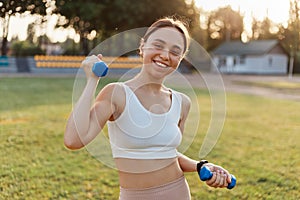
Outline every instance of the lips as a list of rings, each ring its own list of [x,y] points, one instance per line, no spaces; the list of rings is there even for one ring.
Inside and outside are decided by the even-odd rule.
[[[166,64],[162,62],[155,60],[152,61],[159,67],[162,68],[167,68],[170,67]]]

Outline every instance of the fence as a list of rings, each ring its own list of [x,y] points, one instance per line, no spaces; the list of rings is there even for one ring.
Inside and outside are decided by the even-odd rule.
[[[0,73],[14,73],[18,72],[37,73],[69,73],[73,74],[77,73],[80,67],[82,62],[86,57],[84,56],[65,56],[43,55],[37,55],[33,57],[0,57]],[[129,72],[135,73],[139,71],[142,64],[141,58],[137,57],[103,57],[103,61],[107,63],[109,67],[111,73],[122,74]],[[183,73],[190,73],[192,69],[192,65],[183,60],[179,67],[179,71]]]
[[[81,62],[86,58],[83,56],[55,56],[35,55],[34,58],[36,65],[37,68],[78,68],[81,66]],[[137,57],[103,57],[103,61],[107,63],[110,69],[111,68],[122,68],[124,69],[137,68],[141,67],[141,59]]]
[[[8,67],[9,65],[9,61],[7,56],[0,56],[0,67]]]

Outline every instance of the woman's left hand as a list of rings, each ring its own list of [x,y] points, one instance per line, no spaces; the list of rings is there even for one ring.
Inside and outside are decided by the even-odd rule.
[[[218,188],[222,188],[227,187],[230,182],[231,184],[231,176],[229,172],[225,169],[220,166],[212,164],[213,163],[206,163],[208,164],[204,164],[204,166],[208,167],[213,174],[212,178],[206,181],[206,184],[211,187]]]

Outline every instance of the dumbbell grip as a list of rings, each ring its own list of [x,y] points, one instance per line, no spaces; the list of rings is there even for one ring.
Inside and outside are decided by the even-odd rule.
[[[213,174],[209,169],[208,167],[204,166],[203,166],[200,171],[199,174],[199,176],[202,181],[206,181],[212,178]],[[235,187],[236,183],[236,179],[234,175],[231,174],[231,183],[226,187],[229,189],[233,189],[231,188]]]
[[[100,77],[102,77],[106,75],[108,70],[108,66],[102,61],[94,63],[93,67],[92,68],[93,73],[97,76]]]

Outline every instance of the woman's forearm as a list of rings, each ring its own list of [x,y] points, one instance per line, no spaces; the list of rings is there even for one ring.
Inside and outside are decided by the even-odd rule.
[[[182,154],[179,154],[178,157],[178,161],[181,168],[183,172],[196,172],[197,170],[197,165],[198,161],[192,159]]]
[[[79,99],[70,115],[66,128],[65,135],[65,143],[67,147],[72,148],[80,148],[86,143],[85,138],[85,137],[88,133],[88,131],[90,123],[90,112],[95,92],[98,82],[98,80],[94,78],[89,78],[91,79],[88,79],[85,87],[82,94]]]

